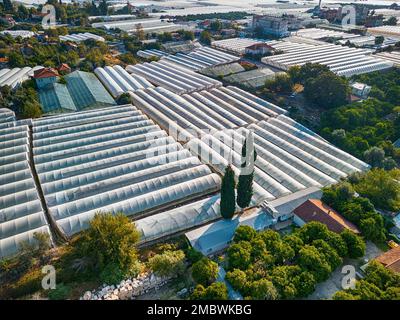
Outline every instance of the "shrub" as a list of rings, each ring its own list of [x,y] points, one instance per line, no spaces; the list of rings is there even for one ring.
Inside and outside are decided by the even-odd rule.
[[[216,280],[218,273],[218,264],[209,259],[205,257],[194,264],[193,263],[192,270],[192,276],[195,281],[199,284],[206,286],[210,285],[212,283]]]
[[[152,270],[156,273],[161,276],[169,276],[178,275],[183,273],[185,269],[185,254],[181,249],[176,251],[165,251],[164,253],[156,255],[148,260],[149,265]]]
[[[69,286],[65,285],[62,283],[59,284],[58,283],[55,289],[50,289],[48,292],[48,296],[50,300],[66,300],[71,292],[71,288]]]

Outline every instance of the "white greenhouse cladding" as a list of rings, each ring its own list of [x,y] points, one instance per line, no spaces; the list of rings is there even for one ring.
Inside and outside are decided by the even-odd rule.
[[[132,101],[142,110],[178,141],[186,142],[195,137],[201,136],[207,133],[214,132],[219,130],[235,128],[267,119],[271,116],[275,116],[287,112],[283,109],[263,100],[236,87],[222,87],[206,91],[206,90],[180,96],[162,87],[158,87],[153,89],[141,90],[131,93]]]
[[[107,66],[104,68],[99,67],[94,70],[94,72],[102,83],[115,99],[122,94],[129,91],[135,91],[140,89],[151,88],[154,86],[143,77],[129,73],[119,65],[112,66],[114,67]]]
[[[198,74],[186,68],[171,65],[158,62],[150,62],[152,63],[147,63],[132,65],[127,65],[126,70],[134,75],[138,75],[143,77],[155,85],[163,87],[171,91],[181,95],[181,94],[219,87],[223,84],[221,82],[203,75]]]
[[[338,45],[323,43],[318,45],[302,44],[295,43],[294,47],[290,40],[275,44],[271,44],[275,49],[284,50],[285,54],[279,54],[262,58],[262,62],[266,64],[283,70],[287,70],[293,66],[301,66],[307,63],[317,63],[328,66],[330,70],[341,76],[350,77],[354,75],[389,69],[393,67],[393,63],[389,61],[385,61],[372,56],[368,50],[352,48]]]
[[[220,65],[238,61],[240,58],[208,47],[202,47],[195,50],[188,54],[181,53],[177,53],[174,55],[168,55],[161,58],[160,62],[169,64],[176,65],[187,68],[194,71],[199,71],[205,68]]]
[[[38,66],[31,68],[32,67],[17,68],[9,69],[5,68],[0,70],[0,87],[6,86],[6,85],[13,89],[17,88],[21,83],[27,80],[32,76],[33,76],[35,70],[41,69],[44,67],[40,66]]]
[[[257,40],[258,39],[244,38],[229,38],[231,39],[227,39],[214,41],[211,44],[212,47],[238,55],[242,55],[245,54],[245,50],[246,48],[255,44],[264,43],[268,43],[267,41]]]
[[[216,174],[211,173],[210,169],[185,149],[157,125],[134,106],[126,105],[39,119],[33,122],[33,149],[36,168],[50,214],[64,233],[69,236],[87,227],[90,219],[98,212],[121,212],[136,219],[156,212],[218,191],[220,187],[220,177]]]
[[[15,121],[14,113],[7,109],[0,109],[0,258],[14,254],[18,251],[19,245],[23,242],[34,243],[34,232],[50,234],[48,224],[39,197],[30,166],[29,155],[29,139],[28,126],[23,122]]]
[[[90,39],[103,42],[106,40],[102,37],[91,33],[86,32],[84,33],[72,34],[61,36],[59,36],[60,41],[64,41],[79,42],[85,41]]]
[[[177,140],[186,143],[185,147],[220,174],[223,174],[228,163],[232,163],[236,175],[240,174],[241,150],[247,131],[244,127],[254,130],[255,143],[258,154],[255,171],[254,196],[253,203],[258,204],[265,200],[272,200],[311,187],[320,187],[332,184],[351,173],[369,169],[368,165],[335,147],[284,115],[284,110],[278,107],[235,87],[226,87],[179,96],[163,88],[158,87],[154,89],[140,90],[131,94],[132,100],[135,104]]]

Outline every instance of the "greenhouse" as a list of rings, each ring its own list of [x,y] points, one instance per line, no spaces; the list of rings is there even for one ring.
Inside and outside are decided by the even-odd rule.
[[[64,41],[79,42],[85,41],[91,39],[97,41],[99,41],[104,42],[105,40],[103,37],[87,32],[83,33],[73,34],[66,35],[63,35],[59,36],[60,41]]]
[[[224,50],[224,51],[238,55],[243,55],[245,52],[245,48],[246,48],[255,44],[263,43],[267,41],[264,41],[255,39],[245,38],[231,38],[229,39],[213,41],[211,44],[211,46],[217,49]]]
[[[283,70],[287,70],[293,66],[301,66],[307,63],[317,63],[328,66],[330,70],[342,76],[350,77],[354,75],[389,69],[393,67],[393,62],[382,60],[371,55],[371,51],[363,49],[351,48],[338,45],[323,43],[323,42],[318,45],[305,44],[301,44],[301,47],[284,47],[291,41],[291,37],[289,39],[278,44],[270,44],[276,49],[283,49],[285,53],[262,58],[262,62],[266,64]]]
[[[34,236],[35,232],[50,234],[49,226],[42,207],[33,176],[29,156],[29,147],[28,126],[15,120],[12,111],[5,109],[0,109],[0,117],[3,123],[9,123],[8,129],[1,129],[0,132],[0,239],[0,258],[15,254],[19,249],[20,244],[26,241],[31,244],[35,243]]]
[[[15,89],[23,82],[27,80],[29,80],[30,76],[32,76],[35,70],[41,69],[44,67],[40,66],[38,66],[31,68],[32,67],[17,68],[9,69],[5,68],[0,70],[0,87],[6,86],[6,85],[10,87],[11,89]]]
[[[163,87],[178,94],[188,93],[221,86],[222,83],[211,78],[196,73],[186,68],[174,66],[158,62],[150,62],[152,63],[147,63],[132,65],[127,65],[126,70],[134,75],[138,75],[143,77],[153,84]]]
[[[50,214],[64,233],[69,236],[87,227],[90,219],[98,212],[122,212],[136,219],[199,197],[219,191],[220,178],[177,142],[134,106],[126,105],[115,107],[109,107],[94,111],[88,111],[33,120],[33,152],[38,175]]]
[[[187,205],[184,205],[180,207],[138,220],[135,223],[137,228],[141,234],[140,242],[144,243],[152,241],[181,232],[220,218],[220,210],[219,205],[220,197],[218,194]]]
[[[94,74],[80,71],[76,71],[69,74],[64,77],[66,84],[59,83],[57,82],[43,89],[39,90],[39,96],[41,105],[44,113],[49,114],[76,111],[89,108],[95,108],[113,105],[117,104]]]
[[[144,78],[138,75],[130,74],[124,69],[118,65],[112,66],[114,67],[106,66],[105,68],[97,67],[94,71],[98,78],[111,94],[115,99],[123,93],[130,91],[135,91],[140,89],[151,88],[154,86]]]

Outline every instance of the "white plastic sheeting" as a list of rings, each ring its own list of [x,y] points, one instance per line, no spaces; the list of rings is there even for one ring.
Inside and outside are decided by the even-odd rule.
[[[30,67],[18,68],[8,69],[4,69],[0,70],[0,86],[8,86],[12,89],[14,89],[18,87],[21,83],[27,80],[32,76],[34,71],[43,68],[42,66],[37,66],[32,68]]]
[[[69,35],[59,36],[60,41],[64,41],[81,42],[90,39],[94,39],[92,40],[104,42],[105,40],[103,37],[87,32],[84,33],[70,34]]]
[[[338,45],[323,43],[319,45],[303,44],[295,50],[289,49],[287,53],[262,58],[262,62],[281,69],[286,70],[293,66],[301,66],[307,63],[317,63],[328,66],[332,71],[342,76],[350,77],[354,75],[376,71],[389,69],[393,67],[393,63],[389,61],[385,61],[371,56],[371,52],[367,50],[347,47]],[[285,46],[292,41],[290,37],[288,40],[277,44],[270,44],[276,49],[281,49],[281,45]]]
[[[90,220],[97,212],[121,212],[134,218],[140,217],[219,190],[220,184],[220,176],[211,173],[210,169],[156,125],[134,106],[127,105],[40,119],[33,122],[34,157],[39,178],[50,214],[67,236],[71,235],[87,227]]]
[[[186,68],[171,65],[158,62],[152,62],[150,63],[146,63],[126,66],[126,70],[132,74],[142,76],[150,82],[156,85],[161,86],[169,90],[178,94],[182,94],[221,86],[223,83],[203,75],[197,74],[191,70]]]
[[[130,74],[124,69],[118,65],[112,66],[114,67],[107,66],[104,68],[99,67],[95,69],[95,73],[103,84],[107,89],[115,98],[124,93],[130,91],[135,91],[141,89],[150,88],[154,86],[144,78],[137,75]]]
[[[137,228],[141,234],[140,242],[143,243],[156,240],[179,232],[184,231],[203,224],[220,218],[220,208],[219,204],[220,200],[219,194],[193,203],[141,219],[135,222]]]
[[[48,225],[39,197],[30,167],[29,158],[29,147],[28,126],[13,121],[15,118],[12,112],[6,109],[0,109],[0,119],[9,119],[10,128],[0,130],[0,236],[0,258],[16,254],[21,243],[27,241],[31,244],[35,242],[33,237],[35,232],[43,232],[50,235],[50,231]],[[17,145],[14,141],[18,141]]]

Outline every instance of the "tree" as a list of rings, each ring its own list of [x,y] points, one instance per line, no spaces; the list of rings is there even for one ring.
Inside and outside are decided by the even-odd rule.
[[[274,300],[278,299],[279,295],[275,287],[272,282],[266,279],[261,279],[251,283],[249,290],[249,294],[253,299],[258,300]]]
[[[390,171],[386,171],[381,169],[373,169],[364,174],[355,186],[356,191],[362,196],[368,198],[373,203],[375,207],[386,210],[396,211],[400,210],[400,184],[398,180],[400,176],[400,170],[395,169]]]
[[[206,45],[211,45],[211,40],[212,40],[210,32],[209,32],[205,30],[201,32],[199,40],[200,42]]]
[[[231,271],[227,272],[226,276],[226,280],[231,284],[234,289],[240,292],[245,292],[247,289],[247,284],[248,286],[246,272],[243,271],[238,269],[234,269]]]
[[[24,105],[23,106],[21,116],[24,118],[37,118],[41,117],[42,113],[42,110],[40,104],[36,101],[26,101]]]
[[[193,264],[192,269],[192,276],[196,283],[200,284],[204,286],[208,286],[209,285],[215,281],[218,275],[218,264],[214,262],[206,257],[205,257]]]
[[[221,192],[220,209],[222,217],[226,219],[231,219],[235,212],[235,174],[231,166],[229,165],[225,168],[225,173],[222,179],[221,188]]]
[[[220,31],[222,28],[222,24],[220,20],[218,19],[215,20],[210,23],[210,29],[213,31]]]
[[[330,71],[328,71],[318,75],[314,78],[309,78],[305,83],[304,94],[307,99],[312,102],[326,109],[336,108],[346,104],[348,95],[350,92],[349,86],[347,80],[338,76]]]
[[[166,251],[161,254],[158,254],[150,258],[148,262],[151,269],[157,274],[161,276],[169,276],[180,275],[184,272],[185,268],[185,254],[181,249],[176,251]]]
[[[246,270],[249,266],[251,263],[251,251],[252,249],[250,243],[246,241],[242,241],[238,243],[235,243],[228,248],[227,252],[229,268],[232,269],[236,268],[242,270]]]
[[[114,215],[110,213],[97,213],[90,222],[87,230],[83,231],[74,246],[77,255],[89,260],[89,266],[94,270],[98,270],[102,271],[108,264],[114,263],[123,273],[128,273],[133,265],[137,262],[136,245],[139,239],[139,233],[136,229],[135,225],[124,215],[120,213]]]
[[[366,244],[365,243],[362,238],[358,236],[349,230],[345,229],[340,235],[345,242],[348,249],[348,256],[351,258],[359,258],[365,255]]]
[[[132,103],[131,97],[129,93],[124,93],[118,97],[117,102],[119,105],[123,105]]]
[[[293,90],[294,83],[290,76],[286,74],[277,74],[274,79],[268,80],[266,80],[265,87],[269,90],[273,92],[284,93],[291,93]]]
[[[389,20],[384,21],[384,25],[395,26],[397,25],[397,18],[393,16],[388,19]]]
[[[379,45],[383,44],[384,40],[384,37],[382,36],[376,36],[375,39],[375,45]]]
[[[253,194],[253,183],[255,162],[257,157],[256,151],[254,147],[254,139],[252,133],[250,132],[243,144],[241,152],[242,154],[241,172],[238,179],[237,192],[237,199],[236,201],[239,207],[244,208],[249,207]]]
[[[141,41],[145,39],[145,35],[144,31],[143,26],[141,23],[137,23],[139,24],[136,24],[135,29],[136,27],[136,35],[138,39],[139,40]]]
[[[24,58],[22,54],[16,51],[11,51],[13,52],[10,52],[8,57],[9,59],[9,60],[8,64],[12,67],[21,67],[25,66],[25,63]]]
[[[376,147],[373,147],[364,152],[364,157],[365,161],[371,165],[373,167],[382,167],[384,159],[385,159],[385,154],[384,150],[380,148],[375,146]]]
[[[298,262],[300,267],[304,270],[311,272],[317,281],[320,282],[326,280],[329,276],[332,270],[331,267],[324,257],[315,246],[305,245],[299,252]]]
[[[235,242],[246,241],[250,241],[257,237],[257,233],[254,228],[245,225],[241,225],[236,229],[235,234],[233,240]]]
[[[98,9],[100,13],[100,15],[106,16],[108,13],[108,7],[107,0],[101,0],[100,5],[99,3]]]
[[[320,75],[327,72],[330,72],[330,70],[326,65],[322,65],[317,63],[306,63],[298,69],[294,67],[290,72],[289,70],[289,75],[294,76],[295,76],[295,79],[291,79],[296,83],[299,83],[305,85],[308,80],[317,78]]]
[[[212,283],[209,287],[205,288],[205,287],[201,285],[197,285],[193,292],[191,296],[191,300],[228,300],[228,292],[227,288],[225,284],[220,282]]]

